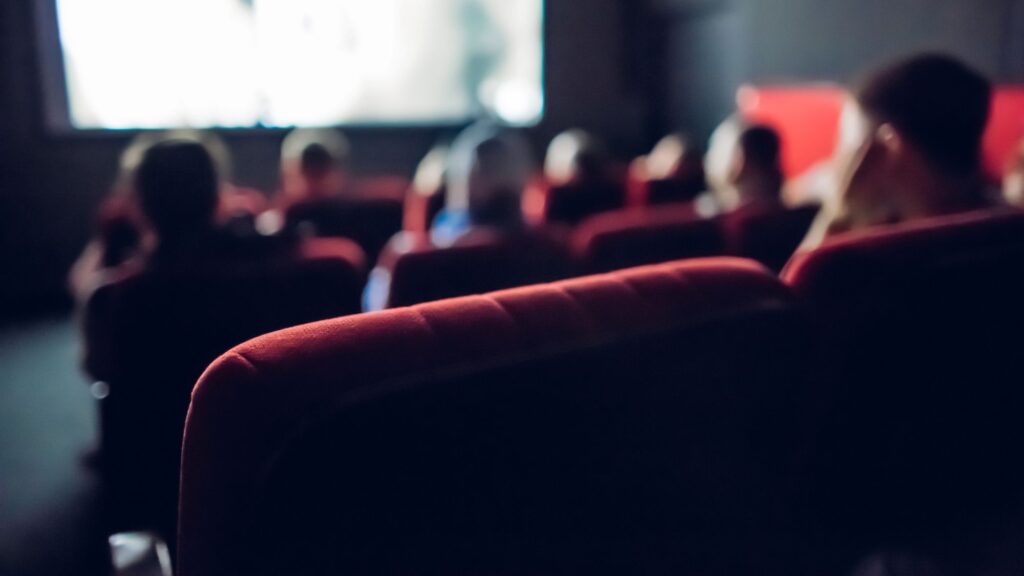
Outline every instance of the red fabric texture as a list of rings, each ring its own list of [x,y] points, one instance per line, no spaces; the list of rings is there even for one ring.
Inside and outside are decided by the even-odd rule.
[[[1011,209],[976,211],[857,231],[835,237],[816,250],[798,253],[782,273],[784,281],[810,296],[812,292],[824,294],[829,290],[843,290],[842,286],[826,284],[834,273],[855,278],[869,271],[860,267],[869,265],[876,271],[881,264],[896,267],[906,264],[924,265],[928,263],[952,258],[958,253],[999,249],[1003,243],[1017,241],[1015,234],[1024,220],[1024,213]]]
[[[717,315],[755,305],[774,306],[788,301],[788,291],[761,267],[749,261],[724,258],[663,265],[351,317],[298,327],[258,338],[225,354],[206,371],[194,390],[186,426],[182,463],[178,573],[184,576],[228,574],[249,552],[242,527],[257,521],[251,499],[255,477],[295,431],[324,410],[383,383],[445,372],[462,366],[554,353],[577,344],[612,341],[655,330],[695,326]]]

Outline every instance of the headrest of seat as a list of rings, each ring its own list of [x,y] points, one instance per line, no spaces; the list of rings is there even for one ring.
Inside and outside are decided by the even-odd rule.
[[[951,270],[957,267],[978,266],[982,259],[998,259],[1007,249],[1024,247],[1024,213],[1008,209],[977,211],[884,227],[843,235],[827,242],[819,249],[797,254],[783,272],[783,279],[800,293],[809,293],[841,279],[854,279],[887,275],[901,276],[931,268]]]
[[[717,313],[734,313],[737,307],[784,301],[788,294],[781,284],[756,263],[732,258],[719,258],[651,266],[615,273],[432,303],[412,307],[336,319],[263,336],[233,350],[212,366],[194,392],[200,400],[209,388],[217,387],[226,366],[241,363],[262,374],[279,376],[285,386],[298,380],[325,381],[345,380],[345,387],[370,385],[381,380],[501,355],[516,355],[544,350],[547,345],[560,347],[704,321]]]

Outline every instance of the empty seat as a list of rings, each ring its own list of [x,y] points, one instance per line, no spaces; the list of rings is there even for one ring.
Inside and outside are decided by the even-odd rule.
[[[795,361],[812,349],[804,326],[785,287],[753,262],[724,259],[666,265],[340,319],[267,335],[219,358],[197,385],[187,421],[182,462],[178,570],[182,576],[238,574],[575,574],[580,573],[793,574],[787,515],[792,457],[803,438],[801,397],[810,375]]]
[[[387,274],[389,285],[385,307],[392,308],[460,296],[470,295],[564,278],[570,275],[570,262],[565,247],[554,234],[539,230],[510,234],[500,234],[489,231],[474,232],[451,247],[436,247],[425,235],[403,234],[394,239],[382,256],[379,268],[373,274]]]
[[[92,377],[105,383],[109,392],[101,401],[101,439],[105,480],[113,499],[115,528],[161,528],[173,535],[176,479],[182,427],[192,385],[207,365],[226,350],[246,340],[268,332],[303,323],[358,312],[361,287],[365,279],[361,251],[346,240],[319,240],[302,243],[297,254],[274,255],[262,260],[230,265],[225,262],[198,263],[194,266],[141,270],[124,275],[98,288],[84,306],[85,367]]]
[[[721,255],[726,248],[718,221],[700,218],[689,204],[626,210],[598,215],[583,222],[573,233],[572,249],[582,268],[588,272],[604,272],[641,265],[665,262],[679,259]]]
[[[763,208],[751,205],[724,215],[720,218],[730,254],[752,259],[758,261],[775,271],[780,271],[785,265],[805,238],[818,211],[818,206],[812,206],[789,209],[773,206]]]
[[[1018,456],[1024,439],[1024,394],[1018,362],[1024,324],[1024,215],[1007,212],[976,212],[854,234],[831,241],[817,251],[798,255],[785,271],[785,279],[819,318],[823,334],[835,353],[829,361],[837,381],[818,452],[818,501],[823,517],[845,542],[874,549],[959,542],[979,526],[1001,521],[999,514],[1018,512],[1024,483],[1024,461]]]

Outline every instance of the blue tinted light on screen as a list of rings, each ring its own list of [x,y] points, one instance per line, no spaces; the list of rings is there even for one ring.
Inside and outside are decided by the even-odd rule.
[[[490,112],[513,124],[535,124],[543,114],[543,0],[56,0],[71,122],[76,128],[107,129],[190,127],[312,126],[346,124],[420,124],[461,122]]]

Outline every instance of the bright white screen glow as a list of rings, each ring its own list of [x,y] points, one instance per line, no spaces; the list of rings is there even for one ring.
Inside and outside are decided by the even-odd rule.
[[[187,127],[273,127],[395,123],[414,124],[459,122],[490,112],[511,123],[528,124],[538,121],[543,113],[542,50],[543,0],[56,0],[71,120],[74,127],[112,129]]]

